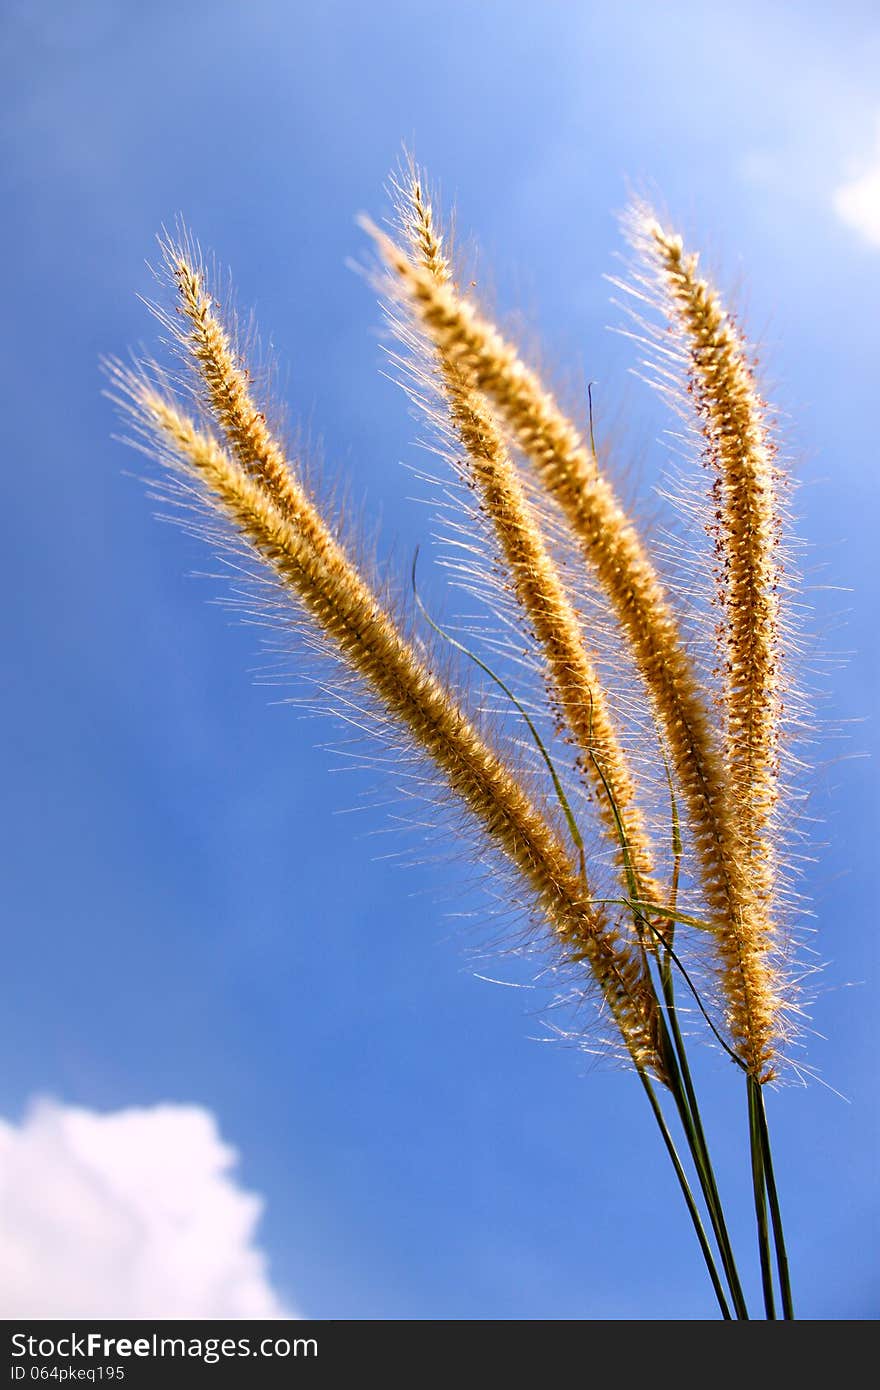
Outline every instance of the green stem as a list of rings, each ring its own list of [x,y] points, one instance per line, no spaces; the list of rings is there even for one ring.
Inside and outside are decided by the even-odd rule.
[[[713,1168],[683,1039],[678,1022],[674,996],[674,987],[668,952],[666,952],[660,970],[662,988],[680,1075],[679,1090],[676,1100],[705,1199],[738,1319],[749,1320],[748,1311],[731,1244],[719,1191]]]
[[[773,1167],[770,1140],[762,1087],[757,1084],[755,1099],[762,1147],[765,1178],[773,1228],[777,1265],[784,1320],[794,1320],[794,1314],[789,1272],[789,1267],[777,1189]]]
[[[707,1268],[724,1320],[733,1320],[704,1227],[683,1167],[650,1079],[641,1067],[637,1067],[638,1074],[646,1093],[668,1153],[672,1162]]]
[[[765,1167],[760,1118],[761,1105],[759,1083],[750,1074],[747,1079],[752,1176],[759,1247],[764,1304],[768,1320],[776,1320],[776,1312],[773,1286],[767,1212]]]
[[[734,1260],[708,1150],[684,1053],[684,1045],[676,1022],[677,1046],[673,1046],[666,1020],[658,1001],[660,1032],[659,1043],[668,1078],[668,1086],[677,1107],[714,1232],[738,1318],[747,1321],[748,1314]],[[634,925],[640,944],[646,977],[650,978],[656,996],[646,942],[645,927],[666,945],[664,960],[659,967],[667,1009],[675,1021],[674,999],[671,1005],[672,989],[670,958],[672,954],[671,940],[672,928],[666,938],[656,931],[649,917],[650,906],[632,906]],[[591,758],[604,787],[614,818],[621,847],[624,870],[633,904],[641,899],[637,875],[630,856],[625,831],[612,790],[596,755],[591,751]],[[677,894],[679,861],[681,856],[681,843],[677,828],[677,813],[673,796],[674,868],[672,891],[673,905]],[[684,1061],[684,1070],[687,1078],[686,1089],[677,1059],[677,1051]]]

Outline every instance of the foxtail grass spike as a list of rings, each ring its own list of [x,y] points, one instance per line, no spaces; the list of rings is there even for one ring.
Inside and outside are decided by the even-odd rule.
[[[623,850],[638,880],[637,897],[661,899],[661,890],[652,881],[654,862],[644,822],[637,803],[635,782],[617,734],[600,677],[587,648],[578,619],[507,448],[483,397],[473,388],[450,354],[437,344],[436,351],[440,385],[454,429],[465,451],[467,469],[494,529],[519,602],[543,652],[551,690],[578,746],[580,769],[592,785],[607,835],[618,844],[618,814],[623,830]],[[423,179],[416,167],[410,165],[398,187],[399,214],[414,256],[440,287],[451,284],[451,266]]]
[[[670,330],[680,344],[687,372],[687,396],[693,407],[706,461],[714,473],[709,528],[715,542],[718,594],[723,615],[720,661],[723,678],[725,775],[734,806],[739,849],[756,894],[746,919],[745,948],[765,964],[768,998],[778,994],[771,960],[776,944],[773,904],[776,871],[773,817],[779,798],[780,707],[783,682],[780,654],[779,611],[780,571],[777,556],[781,523],[778,507],[776,449],[747,345],[716,290],[700,273],[698,256],[685,250],[681,237],[664,228],[649,208],[637,205],[631,217],[632,240],[655,279]]]

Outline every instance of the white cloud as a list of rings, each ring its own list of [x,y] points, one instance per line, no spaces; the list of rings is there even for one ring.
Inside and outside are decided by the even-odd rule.
[[[838,187],[833,194],[833,206],[841,220],[861,234],[863,238],[873,245],[880,247],[880,120],[878,120],[876,156],[872,165],[856,177]]]
[[[0,1121],[0,1317],[54,1318],[275,1318],[293,1316],[269,1284],[265,1258],[253,1240],[263,1203],[257,1195],[243,1191],[230,1174],[237,1161],[236,1152],[221,1141],[214,1115],[201,1107],[166,1104],[105,1114],[43,1101],[32,1108],[20,1126]]]

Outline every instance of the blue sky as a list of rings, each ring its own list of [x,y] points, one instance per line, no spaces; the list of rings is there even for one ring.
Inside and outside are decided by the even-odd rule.
[[[818,853],[805,878],[825,968],[809,1058],[827,1082],[774,1095],[772,1110],[800,1313],[817,1319],[876,1316],[876,931],[868,865],[876,851],[876,380],[880,263],[877,205],[880,23],[871,5],[783,5],[405,4],[153,3],[5,4],[0,39],[7,78],[0,100],[6,329],[0,345],[7,403],[3,721],[4,966],[0,1018],[0,1114],[17,1126],[35,1095],[102,1113],[172,1101],[206,1108],[239,1154],[241,1182],[266,1200],[259,1238],[278,1297],[316,1317],[712,1317],[711,1295],[635,1081],[563,1048],[537,1046],[528,1001],[479,979],[440,897],[449,869],[404,870],[376,856],[383,811],[339,817],[364,787],[327,774],[326,729],[299,720],[252,680],[258,638],[209,601],[217,592],[191,573],[211,566],[198,542],[156,522],[102,391],[98,357],[152,341],[155,329],[137,296],[151,293],[156,231],[179,213],[220,259],[275,350],[291,414],[321,440],[327,475],[346,478],[399,556],[423,538],[427,515],[401,462],[417,463],[416,428],[398,389],[383,377],[375,297],[346,263],[364,253],[356,213],[385,214],[382,185],[405,139],[457,207],[460,230],[476,239],[494,301],[544,342],[547,360],[599,380],[643,446],[667,424],[657,402],[627,377],[634,350],[613,334],[607,281],[621,247],[616,217],[632,186],[650,188],[737,292],[786,423],[785,447],[796,471],[814,625],[825,653],[849,658],[819,673],[817,769],[809,781]],[[710,1118],[743,1249],[751,1239],[742,1160],[743,1100],[720,1061],[706,1058]],[[641,486],[649,489],[661,451],[647,449]]]

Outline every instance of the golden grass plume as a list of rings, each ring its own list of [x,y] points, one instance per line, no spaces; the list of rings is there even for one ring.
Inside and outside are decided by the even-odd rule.
[[[638,898],[662,900],[661,889],[652,882],[654,855],[637,799],[636,779],[620,741],[601,678],[584,631],[503,436],[486,401],[445,351],[437,348],[436,361],[440,392],[465,455],[465,466],[494,529],[517,598],[542,650],[550,694],[573,738],[581,770],[592,786],[605,831],[639,884]],[[422,174],[414,164],[408,164],[397,184],[399,219],[414,254],[439,285],[452,283],[452,263]]]
[[[775,876],[772,818],[779,799],[780,707],[784,682],[780,646],[780,565],[778,557],[782,524],[778,501],[779,473],[767,408],[759,392],[749,348],[717,290],[700,274],[698,254],[685,250],[681,237],[665,229],[648,206],[636,205],[630,217],[630,235],[653,278],[670,328],[681,340],[688,367],[688,389],[693,398],[706,460],[713,471],[711,530],[715,544],[718,597],[723,611],[722,657],[725,771],[736,801],[742,850],[765,905],[771,902]]]

